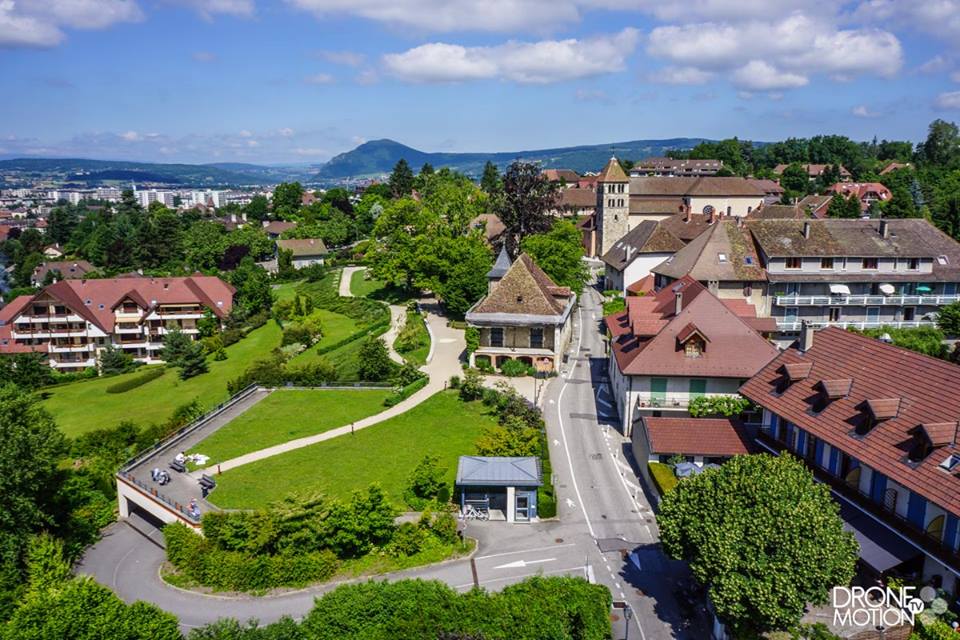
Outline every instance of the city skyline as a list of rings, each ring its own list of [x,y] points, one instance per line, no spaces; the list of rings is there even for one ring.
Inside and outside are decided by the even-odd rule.
[[[2,0],[0,4],[0,63],[11,86],[0,125],[0,155],[64,157],[170,162],[320,163],[369,139],[390,138],[424,151],[494,152],[673,137],[740,138],[769,141],[831,132],[866,141],[873,137],[919,141],[933,118],[955,119],[960,111],[960,59],[950,40],[960,33],[960,2],[915,6],[885,1],[789,0],[773,8],[755,0],[701,0],[689,3],[635,1],[616,5],[598,0],[459,2],[365,0],[348,4],[330,0],[183,0],[164,2],[65,0],[55,3]]]

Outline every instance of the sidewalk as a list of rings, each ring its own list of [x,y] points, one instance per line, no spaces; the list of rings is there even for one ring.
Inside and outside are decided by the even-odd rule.
[[[386,344],[389,357],[395,362],[402,365],[406,361],[394,350],[394,343],[405,323],[406,315],[406,308],[401,305],[388,305],[391,313],[391,321],[389,330],[382,336]],[[354,273],[366,270],[366,267],[348,266],[342,269],[338,292],[341,297],[354,297],[351,288],[352,277]]]

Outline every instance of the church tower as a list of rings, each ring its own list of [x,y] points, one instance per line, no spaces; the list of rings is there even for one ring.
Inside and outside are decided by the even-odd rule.
[[[619,240],[629,231],[629,191],[630,183],[629,178],[623,170],[615,156],[611,158],[598,177],[597,184],[597,198],[596,221],[599,255],[603,255]]]

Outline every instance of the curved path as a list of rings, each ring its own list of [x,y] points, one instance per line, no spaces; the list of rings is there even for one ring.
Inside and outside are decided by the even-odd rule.
[[[388,354],[391,359],[401,365],[405,363],[404,358],[394,349],[394,343],[403,327],[406,319],[406,308],[402,305],[388,305],[391,315],[390,327],[383,337],[388,349]],[[353,273],[366,270],[366,267],[348,266],[342,269],[338,292],[341,297],[354,297],[351,287]]]

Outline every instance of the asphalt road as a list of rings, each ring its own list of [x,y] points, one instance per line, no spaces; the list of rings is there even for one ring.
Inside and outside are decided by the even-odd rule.
[[[591,289],[585,290],[574,323],[574,337],[564,374],[552,379],[544,391],[543,403],[558,498],[559,521],[510,526],[501,522],[469,522],[465,533],[479,541],[475,557],[384,576],[378,579],[424,578],[441,580],[463,592],[477,585],[493,591],[536,574],[584,576],[609,587],[615,600],[628,602],[635,613],[630,626],[630,639],[709,638],[703,620],[691,620],[678,606],[672,594],[686,575],[684,565],[665,559],[657,544],[655,519],[645,494],[625,457],[627,441],[619,434],[614,408],[606,384],[606,360],[600,329],[601,311],[599,294]],[[144,599],[178,616],[185,631],[223,617],[271,622],[285,615],[300,618],[310,610],[316,597],[336,586],[332,585],[262,597],[196,594],[171,587],[158,578],[165,552],[155,542],[162,537],[150,523],[134,517],[130,523],[118,523],[108,528],[102,540],[88,550],[77,570],[93,576],[128,602]],[[615,629],[623,627],[623,620],[615,620]]]

